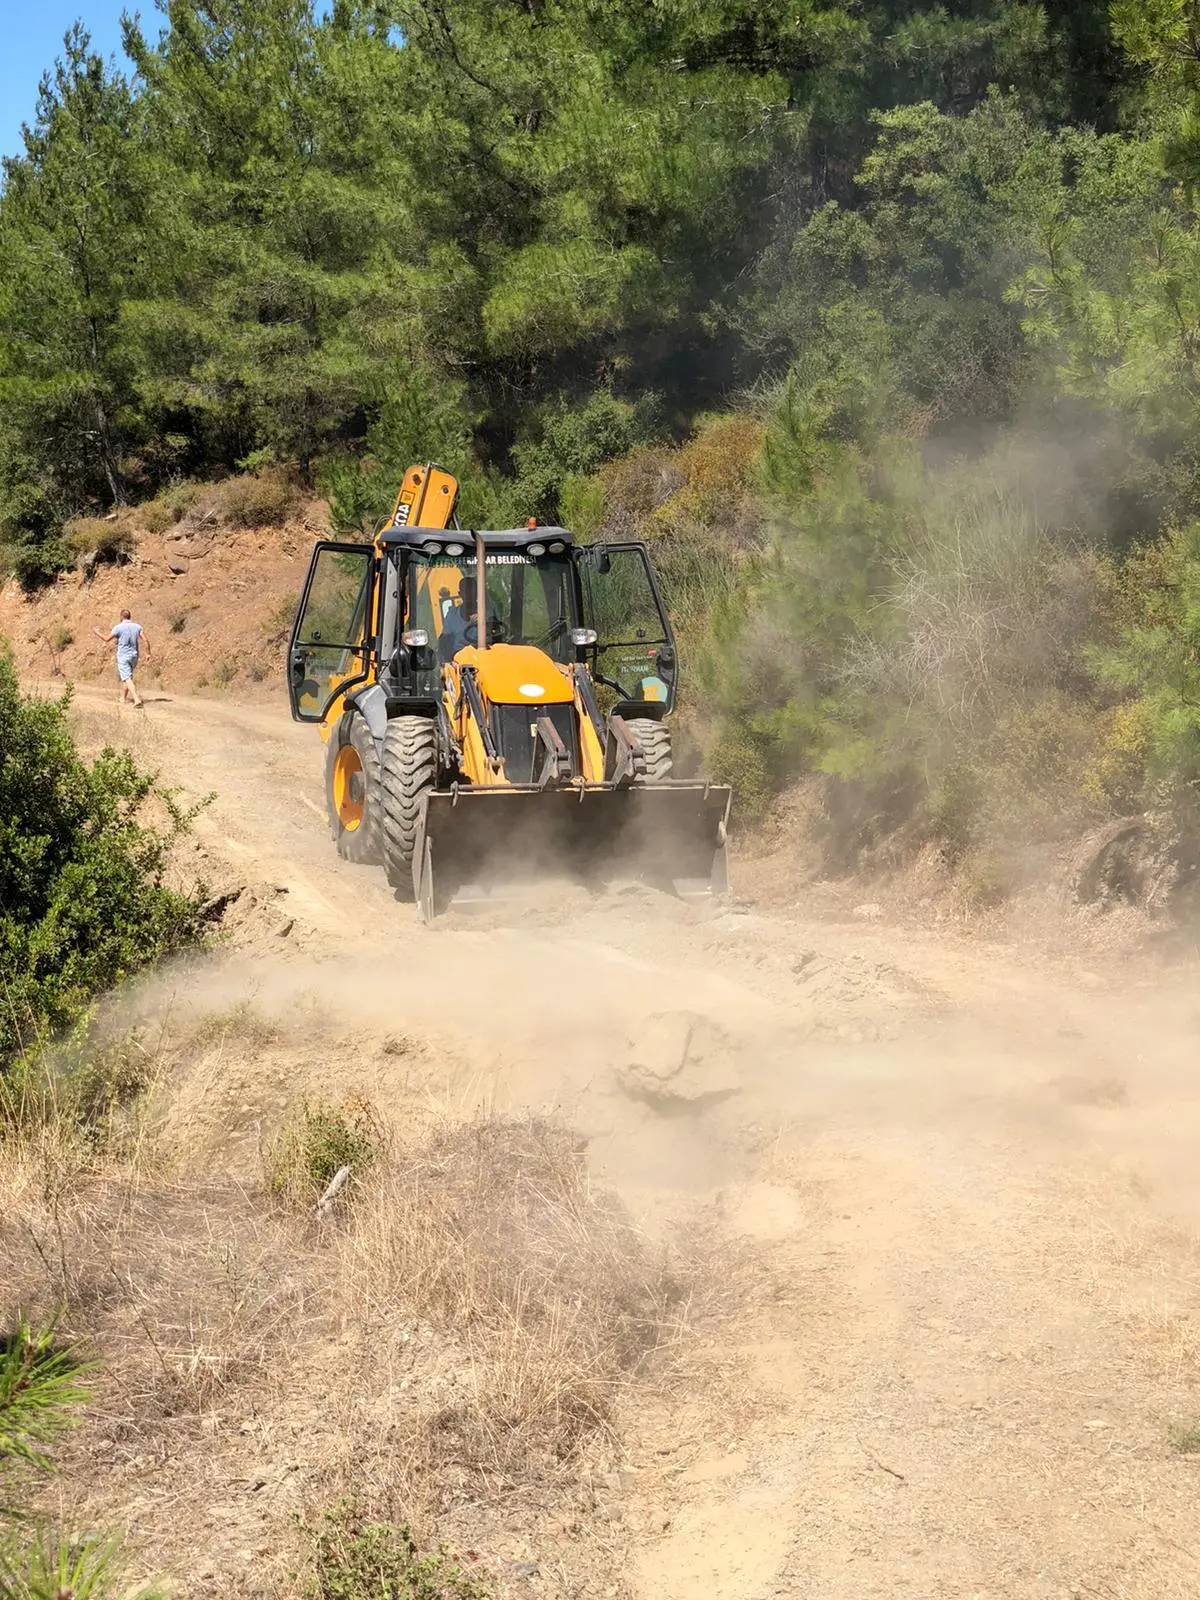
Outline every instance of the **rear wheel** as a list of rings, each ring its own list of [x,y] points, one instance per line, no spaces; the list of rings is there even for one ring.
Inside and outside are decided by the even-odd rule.
[[[673,767],[670,730],[665,724],[648,718],[630,718],[627,725],[640,747],[641,753],[636,763],[638,780],[652,785],[671,778]]]
[[[413,864],[423,796],[434,786],[437,762],[435,724],[429,717],[399,716],[388,721],[384,737],[382,757],[382,811],[383,857],[389,883],[407,899],[414,899]]]
[[[365,719],[357,712],[347,711],[342,716],[329,737],[326,759],[326,800],[332,836],[342,859],[361,864],[378,864],[383,858],[381,802],[381,769],[378,751]]]

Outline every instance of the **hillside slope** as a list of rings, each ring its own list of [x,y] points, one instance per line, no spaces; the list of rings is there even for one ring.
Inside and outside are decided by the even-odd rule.
[[[0,634],[10,642],[19,671],[27,678],[87,682],[115,678],[112,647],[94,639],[94,627],[106,634],[125,607],[143,624],[151,641],[153,659],[142,675],[145,684],[183,691],[225,690],[235,683],[244,697],[282,682],[282,648],[302,584],[314,538],[329,533],[318,501],[301,518],[281,528],[172,529],[165,535],[138,534],[131,558],[120,565],[99,565],[90,579],[80,571],[62,574],[50,585],[27,596],[14,580],[0,588]]]

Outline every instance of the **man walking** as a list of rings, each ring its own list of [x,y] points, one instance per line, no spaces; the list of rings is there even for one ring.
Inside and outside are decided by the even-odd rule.
[[[138,663],[140,650],[144,648],[147,661],[152,657],[150,643],[141,625],[133,621],[129,610],[122,610],[119,621],[105,637],[98,628],[93,630],[96,636],[104,642],[116,640],[116,660],[118,676],[121,683],[122,703],[131,698],[134,708],[141,708],[144,704],[133,679]]]

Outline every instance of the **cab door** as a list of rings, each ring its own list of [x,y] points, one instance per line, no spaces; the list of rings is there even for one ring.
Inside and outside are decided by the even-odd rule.
[[[675,641],[645,544],[640,542],[593,544],[581,548],[579,564],[582,584],[584,624],[598,635],[591,651],[592,677],[626,702],[662,706],[664,713],[674,708],[677,670]]]
[[[374,613],[375,560],[372,546],[321,542],[315,547],[289,645],[288,683],[292,717],[301,722],[322,722],[335,699],[347,690],[371,679],[374,659],[373,617]]]

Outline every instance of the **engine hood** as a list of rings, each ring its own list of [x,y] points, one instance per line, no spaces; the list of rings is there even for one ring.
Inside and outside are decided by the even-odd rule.
[[[513,644],[496,644],[483,651],[473,646],[463,647],[454,657],[456,665],[474,667],[483,695],[493,704],[526,705],[530,706],[571,702],[574,698],[573,686],[567,673],[546,654],[533,646]]]

